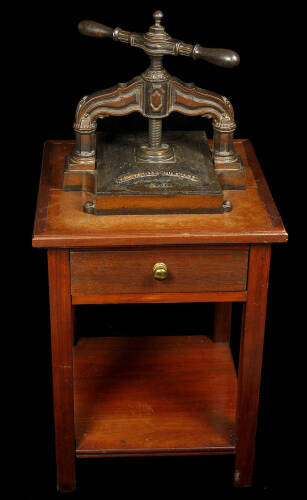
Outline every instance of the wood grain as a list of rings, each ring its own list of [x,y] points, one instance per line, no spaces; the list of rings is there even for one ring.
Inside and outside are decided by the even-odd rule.
[[[253,479],[253,469],[255,449],[255,444],[258,416],[258,408],[261,373],[263,343],[265,326],[267,293],[270,262],[270,245],[265,245],[251,246],[248,282],[248,300],[244,308],[243,313],[239,367],[237,422],[237,435],[238,439],[237,446],[235,472],[235,486],[251,486]]]
[[[202,302],[245,302],[247,299],[247,291],[242,291],[240,292],[214,292],[182,293],[178,292],[174,293],[156,293],[148,294],[138,293],[130,294],[126,293],[112,294],[104,294],[94,295],[90,294],[84,295],[76,295],[72,296],[72,303],[76,305],[89,304],[99,304],[142,303],[179,303]]]
[[[234,435],[237,381],[229,347],[225,344],[215,344],[205,336],[173,337],[151,337],[81,338],[74,351],[77,457],[104,456],[172,454],[234,453]]]
[[[73,377],[73,355],[72,351],[73,339],[73,314],[70,295],[70,284],[69,251],[50,249],[48,253],[49,286],[50,294],[50,312],[52,359],[55,434],[57,473],[58,489],[63,492],[75,490],[75,447],[74,424]]]
[[[248,247],[240,249],[208,247],[202,247],[194,248],[190,246],[186,248],[145,248],[141,250],[121,250],[71,251],[71,290],[72,296],[83,295],[130,293],[174,293],[179,291],[183,293],[213,291],[242,291],[246,289],[248,254]],[[156,262],[164,262],[168,269],[168,277],[162,281],[154,279],[152,271],[153,267]]]
[[[213,334],[213,338],[214,342],[229,342],[230,338],[231,330],[232,306],[232,302],[221,302],[215,304],[214,329]]]
[[[246,168],[247,180],[247,189],[240,191],[224,191],[225,198],[232,202],[233,208],[231,212],[221,214],[145,215],[119,215],[97,216],[83,213],[83,204],[92,198],[93,194],[85,192],[68,192],[63,190],[63,177],[65,158],[73,148],[73,141],[49,141],[46,147],[43,162],[42,184],[39,193],[33,242],[34,247],[72,247],[130,246],[132,241],[134,245],[202,244],[247,243],[266,243],[287,241],[287,234],[271,196],[265,188],[265,181],[254,152],[248,140],[235,140],[233,146],[241,156]],[[255,168],[257,183],[252,170]],[[50,189],[46,196],[46,185]]]
[[[233,211],[224,214],[92,216],[83,212],[82,205],[92,197],[88,192],[68,192],[63,190],[65,157],[73,150],[74,141],[49,141],[45,148],[32,246],[48,248],[56,452],[59,491],[72,491],[75,487],[75,452],[78,457],[211,454],[236,453],[235,486],[248,486],[252,484],[268,280],[271,243],[286,241],[287,235],[251,144],[248,140],[238,140],[233,143],[246,168],[247,186],[246,191],[225,191],[225,197],[233,203]],[[192,302],[217,301],[213,342],[205,337],[157,337],[80,339],[73,352],[73,304],[110,303]],[[232,301],[244,301],[238,381],[238,399],[236,403],[237,382],[228,343],[230,331]],[[152,265],[162,261],[168,265],[170,274],[166,282],[157,282],[152,277]],[[75,367],[75,385],[72,379]],[[76,410],[74,419],[74,393]]]

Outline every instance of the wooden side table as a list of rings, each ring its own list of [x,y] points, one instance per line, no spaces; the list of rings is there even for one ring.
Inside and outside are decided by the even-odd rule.
[[[56,453],[59,491],[72,491],[75,487],[75,459],[84,457],[225,454],[235,454],[234,485],[247,486],[252,484],[255,438],[256,432],[271,243],[287,241],[287,235],[264,178],[251,144],[248,140],[236,140],[235,146],[247,169],[248,182],[246,191],[227,191],[227,197],[233,204],[232,212],[221,214],[109,216],[96,216],[85,214],[81,207],[92,196],[84,192],[67,192],[62,189],[64,158],[73,148],[73,141],[48,141],[45,146],[33,241],[33,246],[48,248]],[[168,303],[175,302],[216,302],[214,331],[212,339],[205,336],[167,337],[82,338],[74,345],[74,307],[79,304]],[[229,346],[232,301],[244,303],[242,324],[239,369],[236,375]],[[152,274],[153,264],[164,262],[169,270],[165,281],[156,281]]]

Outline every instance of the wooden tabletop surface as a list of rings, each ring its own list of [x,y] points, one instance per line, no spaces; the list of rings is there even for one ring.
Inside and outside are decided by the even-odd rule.
[[[51,247],[68,248],[149,245],[216,244],[247,243],[270,243],[287,241],[287,234],[264,177],[251,142],[246,139],[238,139],[233,142],[236,150],[241,156],[247,171],[247,189],[240,191],[230,190],[224,192],[224,198],[232,202],[233,208],[231,212],[220,214],[165,214],[143,215],[113,215],[99,216],[83,213],[83,204],[94,197],[91,193],[72,191],[68,192],[62,189],[65,157],[73,150],[74,141],[47,141],[44,148],[43,163],[39,190],[33,238],[33,246],[47,248]]]

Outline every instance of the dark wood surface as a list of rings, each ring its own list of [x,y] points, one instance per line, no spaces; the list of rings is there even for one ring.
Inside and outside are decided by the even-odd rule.
[[[73,149],[74,141],[47,141],[45,148],[33,239],[33,245],[37,247],[92,247],[181,244],[260,243],[282,242],[287,240],[287,235],[258,163],[256,156],[250,141],[244,139],[235,141],[235,147],[242,158],[247,170],[247,189],[240,191],[225,191],[225,198],[232,202],[233,210],[223,214],[137,215],[95,216],[84,213],[82,208],[85,202],[91,199],[92,194],[84,192],[66,192],[62,190],[65,157]]]
[[[290,166],[295,155],[294,138],[297,129],[292,119],[285,120],[285,95],[298,95],[292,54],[297,51],[297,38],[304,36],[303,30],[295,30],[296,37],[289,37],[282,51],[274,51],[275,60],[264,55],[273,40],[283,40],[285,26],[296,25],[302,18],[296,9],[282,6],[277,10],[264,3],[253,9],[237,9],[231,3],[224,4],[222,16],[220,3],[210,4],[210,21],[207,3],[198,4],[197,9],[185,9],[183,18],[175,14],[171,3],[163,2],[164,19],[171,34],[187,42],[198,42],[203,45],[231,47],[241,55],[241,65],[231,71],[183,57],[165,58],[165,64],[171,72],[197,84],[225,94],[233,103],[238,127],[235,137],[251,137],[274,198],[289,234],[289,245],[273,245],[265,352],[257,453],[255,485],[260,496],[272,493],[288,493],[290,497],[299,496],[303,477],[297,476],[299,459],[295,459],[295,449],[288,453],[286,428],[297,421],[295,388],[301,375],[297,357],[297,343],[289,342],[287,333],[300,331],[305,320],[290,295],[290,290],[296,290],[301,264],[298,257],[305,213],[302,209],[304,182],[289,182],[292,170]],[[21,14],[18,35],[22,41],[20,63],[11,65],[16,71],[15,83],[20,86],[20,74],[26,75],[22,82],[27,100],[34,94],[41,97],[38,113],[27,113],[27,124],[23,128],[24,151],[28,160],[18,171],[18,187],[28,214],[26,222],[19,201],[13,230],[19,255],[26,259],[26,275],[22,280],[28,300],[24,302],[25,314],[20,314],[23,327],[28,316],[30,336],[22,334],[28,354],[23,353],[24,367],[21,371],[27,404],[32,393],[35,404],[28,408],[32,424],[30,453],[24,457],[27,481],[20,483],[38,500],[44,495],[58,500],[55,485],[49,378],[49,343],[46,307],[46,267],[44,263],[45,252],[29,249],[29,240],[33,226],[33,204],[37,195],[37,178],[40,167],[42,144],[47,138],[73,138],[72,124],[76,105],[80,97],[93,90],[108,87],[139,73],[147,63],[142,53],[126,45],[107,40],[96,40],[81,36],[76,27],[85,14],[83,3],[71,5],[61,2],[58,9],[54,2],[46,15],[45,4],[30,8],[30,4],[20,4]],[[227,466],[231,466],[233,457],[213,457],[128,460],[82,461],[79,470],[81,497],[99,497],[115,487],[118,496],[132,494],[140,477],[152,486],[154,494],[193,496],[193,491],[209,495],[208,487],[231,489]],[[119,7],[111,2],[105,3],[100,13],[91,3],[88,16],[110,25],[138,31],[151,20],[153,4],[143,2],[139,20],[128,1]],[[188,119],[183,124],[175,113],[167,126],[207,128],[211,134],[211,122],[203,119]],[[146,127],[146,121],[136,113],[123,127]],[[32,366],[34,383],[39,379],[39,390],[24,376]],[[85,54],[88,71],[78,71],[82,64],[80,54]],[[112,126],[111,119],[102,121],[103,130]],[[44,22],[36,22],[39,7]],[[20,252],[20,242],[25,244],[25,254]],[[45,57],[37,48],[38,42],[44,49]],[[249,491],[237,491],[236,495],[248,495]],[[234,304],[234,317],[241,306]],[[172,308],[180,314],[181,304]],[[200,325],[206,320],[199,312]],[[12,207],[12,195],[9,189],[8,198]],[[288,132],[281,135],[281,124]],[[285,59],[289,62],[290,68],[285,70]],[[28,290],[28,283],[32,284],[32,295]],[[78,307],[78,314],[87,309]],[[152,307],[141,305],[140,310]],[[131,307],[121,306],[120,311]],[[204,19],[208,20],[204,31]],[[99,70],[102,62],[105,70]]]
[[[70,256],[71,268],[71,296],[115,293],[174,293],[180,291],[180,293],[216,291],[244,291],[246,287],[248,259],[248,247],[238,248],[189,246],[189,247],[148,248],[123,250],[119,249],[90,251],[72,251]],[[168,269],[168,277],[162,281],[154,279],[152,271],[153,267],[156,262],[162,262],[166,264]]]
[[[247,291],[242,291],[238,292],[196,292],[182,293],[178,292],[172,293],[133,293],[101,294],[94,294],[76,295],[72,296],[72,304],[76,305],[87,304],[126,304],[133,303],[137,304],[148,303],[174,303],[209,302],[245,302],[247,299]]]
[[[267,295],[271,250],[269,245],[251,246],[248,281],[248,301],[244,306],[241,337],[240,355],[238,381],[238,400],[236,434],[238,438],[236,454],[235,477],[235,485],[240,486],[251,486],[253,479],[253,470],[256,434],[258,418],[258,406],[261,375],[263,342],[265,328]]]
[[[156,336],[149,337],[81,338],[74,350],[75,410],[75,421],[78,457],[117,455],[233,453],[235,449],[234,439],[237,384],[235,371],[229,346],[221,343],[216,344],[204,336],[185,336],[169,337]]]
[[[232,212],[221,214],[130,216],[94,216],[83,213],[82,207],[90,194],[62,191],[64,158],[72,149],[74,141],[51,141],[46,144],[33,239],[33,246],[48,248],[56,442],[59,491],[72,491],[75,486],[74,457],[165,454],[236,453],[235,485],[240,486],[252,485],[266,303],[271,243],[286,241],[287,235],[267,186],[250,142],[238,139],[235,144],[247,168],[247,190],[225,192],[233,204]],[[106,303],[179,302],[205,301],[217,302],[212,342],[203,337],[203,344],[197,344],[199,337],[186,338],[182,341],[160,337],[147,339],[81,339],[75,349],[75,421],[73,401],[73,308],[75,304]],[[238,385],[228,344],[230,334],[232,300],[245,302],[242,328]],[[162,283],[153,281],[151,271],[153,263],[167,260],[171,280]],[[146,434],[146,424],[152,424],[152,434]],[[238,389],[238,403],[235,395]]]
[[[73,313],[71,304],[70,287],[69,250],[51,250],[48,253],[50,304],[50,315],[52,360],[55,437],[58,487],[61,491],[70,491],[75,489],[75,446],[74,423],[73,376],[73,358],[72,354],[73,334]]]
[[[232,309],[232,302],[220,302],[215,304],[214,327],[213,336],[214,342],[229,342],[230,340],[231,331]]]

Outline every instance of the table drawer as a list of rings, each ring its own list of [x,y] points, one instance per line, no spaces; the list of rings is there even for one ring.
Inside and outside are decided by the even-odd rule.
[[[188,248],[184,247],[150,248],[137,250],[123,249],[81,251],[71,251],[71,295],[141,293],[158,293],[222,291],[241,291],[246,289],[248,260],[248,247],[225,248],[221,247],[210,248],[206,247]],[[153,267],[157,263],[165,263],[167,267],[167,277],[162,281],[154,278]]]

